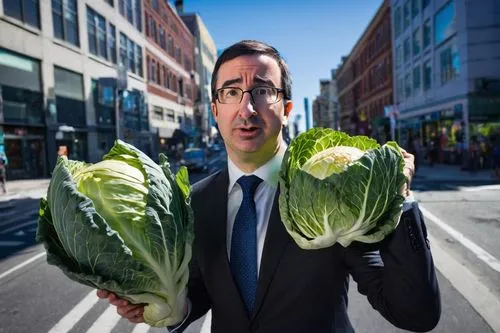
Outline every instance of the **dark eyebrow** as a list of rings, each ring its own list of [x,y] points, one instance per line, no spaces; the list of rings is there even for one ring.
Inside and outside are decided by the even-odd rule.
[[[258,76],[257,75],[254,79],[254,83],[258,83],[263,84],[270,87],[275,87],[275,85],[273,81],[269,79],[265,79]]]
[[[270,87],[275,87],[275,85],[274,83],[271,79],[267,79],[256,76],[254,79],[254,84],[263,84]],[[241,83],[242,83],[242,78],[235,78],[237,79],[232,79],[224,81],[221,87],[222,88],[230,86],[234,84]]]
[[[230,86],[236,83],[241,83],[242,81],[241,77],[236,79],[231,79],[226,81],[222,84],[221,88],[225,87]]]

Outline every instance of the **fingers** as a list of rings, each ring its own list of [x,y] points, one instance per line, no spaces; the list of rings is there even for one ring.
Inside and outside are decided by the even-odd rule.
[[[97,292],[96,293],[99,298],[104,299],[108,297],[109,293],[107,290],[97,290]]]
[[[126,300],[121,298],[110,292],[106,290],[97,290],[97,296],[102,299],[107,299],[109,303],[117,307],[117,313],[128,320],[133,323],[143,323],[144,321],[143,315],[145,304],[131,304]]]

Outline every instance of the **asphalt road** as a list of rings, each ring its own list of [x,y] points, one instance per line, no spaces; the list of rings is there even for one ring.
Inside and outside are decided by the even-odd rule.
[[[419,183],[418,178],[414,185],[416,198],[423,208],[437,268],[442,300],[442,315],[440,323],[433,332],[474,332],[481,333],[500,332],[498,315],[500,311],[500,267],[496,267],[500,256],[500,186],[485,187],[480,184]],[[152,329],[144,325],[133,325],[121,319],[107,302],[98,300],[93,290],[69,280],[56,268],[46,264],[43,247],[34,243],[38,201],[44,189],[38,189],[19,195],[14,199],[0,202],[0,333],[53,333],[71,332],[122,333],[165,332],[165,329]],[[353,281],[350,291],[349,315],[356,331],[363,333],[382,332],[387,333],[402,332],[385,321],[368,303],[364,296],[359,295]],[[208,316],[192,324],[187,333],[208,333],[210,320]],[[212,171],[225,164],[222,158],[212,164]],[[191,174],[191,183],[207,175]]]

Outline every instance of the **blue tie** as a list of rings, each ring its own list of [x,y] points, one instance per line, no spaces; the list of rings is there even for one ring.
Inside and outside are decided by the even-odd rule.
[[[232,232],[231,244],[230,265],[232,273],[246,307],[249,317],[253,310],[257,286],[257,234],[256,230],[257,224],[257,217],[254,196],[256,188],[263,181],[259,177],[252,175],[250,176],[242,176],[236,181],[242,187],[243,197],[242,202],[236,216]]]

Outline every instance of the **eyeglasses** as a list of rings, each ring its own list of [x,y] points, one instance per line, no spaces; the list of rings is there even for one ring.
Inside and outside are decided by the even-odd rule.
[[[242,101],[244,93],[249,93],[251,97],[252,101],[255,105],[265,105],[277,103],[281,100],[281,94],[284,90],[279,88],[271,87],[257,87],[247,90],[242,90],[241,88],[233,87],[225,87],[217,90],[216,95],[217,100],[222,104],[238,104]]]

